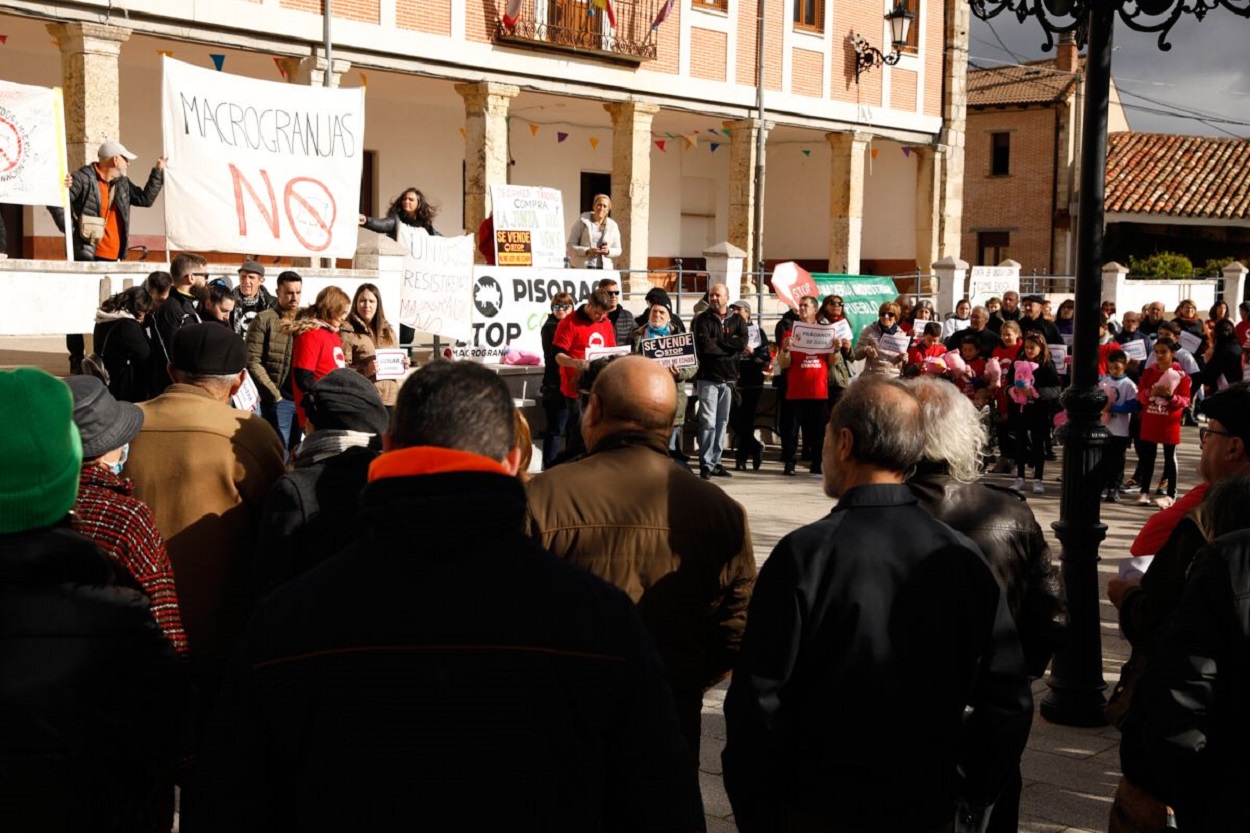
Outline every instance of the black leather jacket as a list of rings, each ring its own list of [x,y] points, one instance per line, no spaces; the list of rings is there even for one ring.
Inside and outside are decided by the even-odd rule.
[[[923,463],[908,484],[922,506],[935,517],[968,537],[977,544],[1004,586],[1009,610],[1018,630],[1029,674],[1035,678],[1040,677],[1054,652],[1062,643],[1066,630],[1066,607],[1057,569],[1051,560],[1049,548],[1041,528],[1024,498],[1015,491],[982,482],[962,483],[951,478],[943,465]]]

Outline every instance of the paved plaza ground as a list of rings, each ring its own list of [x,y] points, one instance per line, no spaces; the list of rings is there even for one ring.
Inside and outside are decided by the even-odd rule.
[[[1119,777],[1118,732],[1110,727],[1079,729],[1050,724],[1037,712],[1022,766],[1023,784],[1020,833],[1049,833],[1105,830],[1111,799]],[[733,478],[714,481],[747,507],[758,563],[762,565],[778,540],[793,529],[822,517],[834,502],[823,495],[820,477],[804,474],[796,478],[782,477],[775,447],[769,449],[761,472],[735,472]],[[1120,666],[1128,658],[1128,645],[1118,631],[1114,607],[1105,599],[1105,588],[1140,527],[1157,508],[1134,505],[1134,503],[1102,504],[1102,519],[1109,527],[1099,567],[1104,677],[1110,686],[1118,679]],[[720,757],[725,735],[723,704],[727,683],[708,692],[704,701],[701,783],[709,832],[718,833],[736,830],[722,783]],[[62,338],[0,340],[0,368],[29,363],[63,375],[66,363]],[[1053,557],[1058,564],[1059,546],[1050,525],[1059,519],[1061,462],[1047,464],[1046,496],[1028,495],[1028,500],[1051,544]],[[1197,482],[1198,436],[1195,428],[1185,428],[1178,452],[1180,495]],[[1040,701],[1046,690],[1044,678],[1034,684],[1035,700]],[[989,476],[991,481],[1010,486],[1010,476]],[[1129,471],[1136,462],[1130,450]],[[916,696],[924,696],[923,686],[918,687]],[[905,785],[900,785],[900,796],[906,796]]]

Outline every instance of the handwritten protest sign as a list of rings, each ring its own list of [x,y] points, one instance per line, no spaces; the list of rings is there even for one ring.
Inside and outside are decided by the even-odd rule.
[[[16,84],[0,80],[0,202],[27,205],[61,205],[64,199],[63,181],[67,171],[61,90]]]
[[[407,356],[407,351],[400,349],[378,349],[375,354],[376,366],[376,379],[381,380],[403,378],[406,373],[405,360]]]
[[[698,363],[695,348],[694,335],[691,331],[680,334],[647,339],[641,342],[642,355],[656,361],[665,367],[674,368],[695,367]]]
[[[166,232],[171,249],[245,252],[250,254],[351,258],[356,250],[359,194],[364,147],[364,88],[326,88],[257,80],[197,67],[165,57],[163,61],[162,120],[164,151],[168,158],[165,180]]]
[[[551,299],[558,293],[567,292],[574,298],[575,305],[579,305],[587,299],[605,273],[599,270],[568,269],[506,268],[479,264],[473,268],[471,299],[471,333],[453,348],[452,357],[488,363],[499,363],[504,348],[509,347],[543,355],[541,328],[550,316]]]
[[[259,392],[249,372],[244,377],[244,381],[238,392],[232,396],[232,403],[235,409],[253,413],[258,412],[259,406]]]
[[[425,230],[400,224],[399,242],[405,247],[404,272],[401,288],[400,321],[416,330],[453,339],[468,339],[472,333],[474,240],[471,235],[456,237],[438,237],[429,235]]]
[[[1192,353],[1197,353],[1202,344],[1202,339],[1198,336],[1190,332],[1182,330],[1178,336],[1180,346]]]
[[[834,328],[836,337],[840,340],[853,341],[854,334],[849,323],[846,319],[840,319],[831,324]]]
[[[835,352],[840,349],[840,341],[835,326],[802,323],[798,322],[793,325],[791,333],[790,349],[806,353],[819,354]]]
[[[1048,348],[1051,358],[1061,373],[1065,372],[1067,360],[1067,349],[1066,345],[1060,344],[1049,344]]]
[[[1131,360],[1144,361],[1148,358],[1148,352],[1146,343],[1140,340],[1134,339],[1121,345],[1123,351],[1126,357]]]
[[[780,264],[775,267],[770,281],[776,295],[792,309],[797,311],[802,298],[807,297],[817,296],[820,291],[812,275],[792,261]]]
[[[896,334],[888,335],[883,335],[878,341],[878,349],[882,352],[898,354],[902,354],[906,353],[910,345],[910,337],[905,333],[901,331]]]
[[[976,266],[971,268],[969,278],[969,299],[973,305],[983,305],[991,297],[1001,298],[1005,292],[1012,291],[1019,293],[1019,268],[995,266]]]
[[[496,261],[499,266],[563,268],[568,230],[565,226],[561,191],[553,188],[516,185],[491,185],[492,215],[496,236]],[[512,244],[519,243],[521,238],[504,238],[508,246],[500,247],[501,232],[510,235],[529,234],[529,263],[521,262],[523,253],[510,250]]]

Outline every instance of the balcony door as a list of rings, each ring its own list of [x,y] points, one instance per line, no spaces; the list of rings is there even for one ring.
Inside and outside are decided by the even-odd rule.
[[[600,50],[608,48],[607,42],[610,31],[605,11],[589,0],[547,0],[548,20],[548,42],[574,47]]]

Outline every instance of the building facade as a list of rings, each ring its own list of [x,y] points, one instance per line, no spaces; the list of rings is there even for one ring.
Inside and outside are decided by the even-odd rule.
[[[17,83],[64,87],[71,168],[91,161],[100,142],[117,137],[139,155],[132,176],[139,180],[162,151],[159,104],[161,55],[229,73],[300,84],[366,86],[366,159],[360,211],[377,215],[407,186],[416,185],[440,211],[434,225],[445,235],[475,230],[490,210],[489,185],[506,182],[559,188],[569,224],[599,190],[609,192],[626,243],[619,267],[640,270],[680,257],[694,259],[722,240],[754,252],[756,140],[764,131],[763,251],[766,261],[797,259],[839,272],[904,273],[960,253],[968,4],[908,0],[915,22],[897,63],[857,72],[852,32],[889,52],[888,0],[744,2],[733,0],[522,0],[518,6],[490,0],[157,0],[52,2],[0,1],[0,77]],[[27,258],[63,258],[63,245],[45,210],[6,208],[11,252]],[[164,199],[132,214],[132,241],[164,253]],[[755,106],[762,44],[764,121]]]

